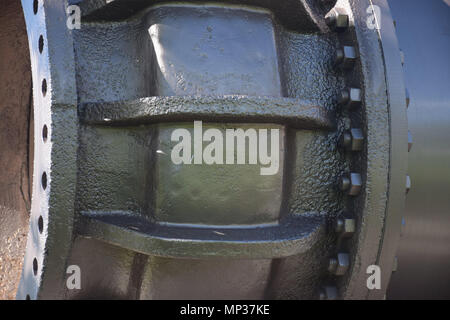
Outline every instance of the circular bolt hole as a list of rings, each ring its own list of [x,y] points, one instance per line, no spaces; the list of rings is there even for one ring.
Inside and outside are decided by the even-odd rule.
[[[43,128],[42,133],[43,141],[46,142],[48,137],[48,129],[46,125],[44,125]]]
[[[39,39],[39,45],[38,43],[39,48],[39,52],[41,53],[43,52],[44,44],[44,39],[42,35],[41,35]]]
[[[33,8],[34,14],[37,14],[38,10],[39,2],[38,0],[34,0],[33,4]]]
[[[44,226],[43,218],[41,215],[38,219],[38,227],[39,233],[41,233],[42,234]]]
[[[26,300],[31,300],[31,299],[30,295],[26,295]]]
[[[38,262],[36,258],[34,258],[33,263],[33,272],[36,277],[38,270]]]
[[[42,175],[42,179],[41,180],[42,186],[44,190],[47,188],[47,175],[45,171]]]
[[[47,82],[45,78],[42,82],[42,90],[43,96],[46,96],[47,90]]]

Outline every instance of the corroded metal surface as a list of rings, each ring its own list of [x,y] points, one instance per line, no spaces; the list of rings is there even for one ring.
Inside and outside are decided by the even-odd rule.
[[[32,200],[29,229],[22,274],[17,296],[22,299],[35,299],[39,297],[60,298],[64,290],[66,265],[72,242],[73,219],[75,211],[76,163],[78,119],[72,43],[64,17],[66,13],[66,3],[60,0],[34,1],[22,0],[22,6],[27,27],[32,71],[34,114],[34,160]],[[42,35],[42,51],[38,42]],[[45,135],[44,127],[48,127]]]
[[[28,152],[33,146],[32,122],[31,79],[30,63],[26,30],[21,6],[19,2],[3,0],[0,3],[0,95],[1,99],[0,104],[0,166],[2,181],[0,188],[0,299],[13,299],[18,286],[25,247],[31,199],[32,165],[33,155]]]

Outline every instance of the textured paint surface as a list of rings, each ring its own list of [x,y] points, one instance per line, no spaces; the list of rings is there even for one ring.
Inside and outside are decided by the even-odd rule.
[[[212,122],[216,121],[231,122],[264,122],[286,124],[301,129],[318,129],[331,130],[335,128],[333,113],[329,109],[329,104],[321,105],[308,100],[296,98],[280,98],[265,96],[256,97],[237,95],[227,95],[223,96],[211,96],[151,97],[122,102],[103,103],[87,103],[80,105],[82,121],[89,124],[117,125],[142,124],[150,123],[184,121],[194,121],[199,120]]]
[[[333,1],[328,1],[328,3],[319,3],[313,0],[285,0],[281,3],[277,0],[229,0],[223,7],[228,8],[234,5],[241,6],[250,6],[270,9],[278,19],[289,29],[310,32],[325,31],[327,28],[322,16],[334,5]],[[135,0],[131,2],[127,0],[87,0],[80,2],[80,0],[69,0],[70,3],[80,3],[81,8],[88,21],[94,20],[107,21],[114,21],[127,19],[148,7],[150,3],[146,0]],[[174,3],[179,6],[179,1],[163,0],[153,0],[150,5],[155,5],[167,3]],[[206,4],[210,3],[217,5],[216,1],[206,0]],[[195,2],[187,0],[186,3]],[[292,12],[296,13],[294,16]]]
[[[52,144],[42,149],[47,153],[35,168],[50,170],[50,187],[46,192],[36,189],[43,201],[34,203],[45,213],[46,232],[40,237],[32,227],[20,296],[82,298],[316,298],[320,285],[337,284],[344,298],[367,297],[365,266],[377,261],[386,213],[389,166],[391,160],[389,112],[383,58],[378,35],[363,28],[365,4],[342,0],[338,4],[356,12],[350,16],[356,28],[339,35],[329,33],[322,16],[324,8],[315,7],[312,1],[287,1],[288,10],[276,1],[261,1],[261,8],[175,4],[144,9],[144,1],[136,1],[125,11],[126,1],[84,1],[86,18],[81,30],[68,32],[55,17],[64,12],[64,2],[46,1],[48,38],[63,42],[65,46],[50,45],[48,62],[35,64],[35,83],[43,76],[49,77],[49,96],[39,101],[39,121],[51,122]],[[177,126],[190,128],[196,116],[207,122],[205,126],[279,128],[282,136],[280,173],[274,176],[261,178],[254,168],[177,167],[168,160],[170,131]],[[364,152],[350,154],[337,147],[339,135],[354,126],[360,127],[367,137]],[[341,215],[353,216],[357,221],[357,234],[349,241],[338,240],[326,223]],[[326,272],[328,260],[339,249],[351,252],[352,263],[349,275],[337,280]],[[343,44],[358,44],[359,60],[352,70],[342,70],[333,64],[337,47]],[[357,197],[345,196],[337,187],[338,178],[347,171],[358,172],[363,176],[363,193]],[[340,91],[347,86],[362,88],[364,96],[362,109],[350,112],[337,107]],[[64,290],[66,263],[81,265],[85,286],[78,292]],[[39,269],[35,278],[32,273],[32,259],[38,256]],[[301,227],[283,223],[294,218],[304,222]],[[37,29],[29,33],[32,42]],[[194,18],[200,24],[191,26]],[[30,18],[28,23],[42,20]]]
[[[155,83],[155,95],[164,96],[196,95],[208,96],[229,95],[270,96],[275,97],[281,95],[281,86],[279,76],[278,63],[272,19],[270,13],[246,10],[203,6],[199,7],[179,6],[174,16],[174,7],[162,7],[151,10],[146,17],[147,21],[148,32],[155,55],[154,59],[155,69],[153,76]],[[245,46],[239,45],[246,42]],[[234,41],[239,38],[239,42]]]
[[[329,133],[337,127],[332,119],[339,89],[343,86],[341,74],[333,70],[332,55],[335,49],[335,40],[332,36],[306,35],[289,32],[273,21],[266,11],[186,6],[169,6],[155,9],[126,22],[88,23],[83,31],[76,34],[77,75],[84,125],[81,131],[79,202],[81,211],[117,217],[120,229],[97,223],[81,227],[84,234],[137,251],[147,252],[144,239],[138,233],[145,229],[132,227],[129,231],[119,215],[126,213],[154,221],[171,222],[194,227],[198,225],[221,225],[229,229],[235,225],[277,223],[279,217],[294,214],[305,214],[305,220],[309,212],[318,211],[322,221],[342,210],[342,200],[335,187],[335,179],[345,168],[345,156],[336,147],[337,133]],[[178,122],[187,117],[193,120],[207,120],[205,127],[281,128],[282,132],[281,163],[280,173],[272,177],[260,176],[256,166],[174,166],[170,160],[170,133],[173,128],[193,126]],[[228,297],[234,292],[232,283],[220,285],[218,275],[227,272],[246,275],[241,282],[243,288],[251,288],[261,279],[265,279],[256,289],[242,291],[242,298],[281,296],[287,285],[274,272],[284,273],[293,268],[293,259],[279,265],[277,260],[260,260],[258,271],[250,274],[243,263],[230,261],[225,265],[199,260],[170,282],[162,266],[179,266],[181,261],[154,257],[137,264],[135,272],[144,275],[140,297],[147,298],[185,297],[183,289],[190,283],[190,296],[207,298],[207,288],[192,282],[207,270],[211,277],[208,287],[217,287],[214,297]],[[321,250],[315,254],[303,253],[297,259],[304,259],[304,268],[295,274],[306,273],[298,285],[305,288],[301,297],[314,297],[319,275],[313,276],[306,270],[325,260],[332,241],[321,232],[314,241],[320,243]],[[187,38],[173,31],[189,22],[195,16],[202,21]],[[221,248],[205,243],[201,252],[220,256]],[[239,26],[239,32],[245,31],[257,35],[243,40],[233,28],[226,28],[229,23]],[[297,129],[287,129],[269,124],[257,124],[259,120],[288,123]],[[248,57],[231,48],[242,46],[243,41],[252,48]],[[165,254],[176,254],[178,245],[175,241],[172,249],[167,247]],[[228,122],[238,120],[236,124],[214,124],[214,118]],[[193,233],[192,237],[215,238],[204,233]],[[192,57],[180,54],[181,48],[187,48]],[[159,121],[170,121],[175,123],[160,125],[149,125]],[[234,22],[222,19],[233,12]],[[337,125],[340,132],[345,124],[341,120]],[[255,247],[254,256],[264,251]],[[166,29],[154,27],[163,22]],[[315,244],[307,250],[315,250],[320,245]],[[157,93],[164,96],[146,98]],[[81,263],[89,263],[88,255]],[[120,290],[128,290],[124,282]],[[244,123],[246,118],[256,124]],[[163,95],[183,95],[171,98]],[[115,100],[129,100],[126,104]],[[300,296],[292,292],[286,296]],[[189,228],[183,232],[189,237]],[[219,234],[228,232],[219,228]],[[100,36],[106,41],[97,42]],[[110,65],[102,63],[106,58]],[[112,38],[114,32],[120,36]]]
[[[30,225],[21,280],[16,296],[18,299],[61,298],[65,291],[66,263],[72,244],[73,219],[75,212],[75,197],[77,162],[77,135],[78,126],[73,47],[70,30],[66,28],[65,20],[58,18],[65,14],[65,1],[55,0],[39,1],[37,8],[33,8],[33,1],[23,0],[22,5],[27,27],[32,69],[35,137],[34,152],[33,200],[31,208]],[[42,55],[39,51],[38,42],[41,34],[44,40]],[[44,125],[48,126],[48,136],[46,140],[41,138]],[[42,216],[42,228],[37,224]],[[43,177],[45,172],[45,184]]]

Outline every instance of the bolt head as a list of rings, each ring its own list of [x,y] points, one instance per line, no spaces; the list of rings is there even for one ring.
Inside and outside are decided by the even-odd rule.
[[[352,137],[350,133],[351,132],[345,131],[341,136],[339,142],[340,146],[343,147],[348,150],[351,146],[352,142]]]
[[[336,233],[337,233],[342,237],[346,237],[344,238],[350,237],[353,235],[356,229],[356,223],[355,219],[345,218],[339,218],[336,220],[335,229]]]
[[[339,183],[339,187],[341,191],[346,191],[350,188],[351,184],[350,178],[347,176],[342,176],[340,179]]]
[[[355,196],[359,194],[362,186],[362,180],[360,174],[356,173],[351,173],[350,176],[351,186],[348,193],[350,195]]]
[[[345,9],[341,8],[334,8],[325,16],[325,20],[330,29],[340,32],[343,31],[348,28],[349,24],[349,17]]]
[[[329,263],[328,271],[332,274],[337,275],[335,276],[340,276],[344,275],[347,271],[349,267],[349,255],[346,253],[338,253],[337,257],[330,258]]]
[[[335,64],[345,69],[349,69],[353,67],[357,57],[355,48],[352,46],[342,46],[344,47],[340,48],[336,51]]]
[[[345,105],[347,104],[349,100],[350,94],[348,89],[345,89],[341,91],[341,94],[339,98],[339,105]]]
[[[339,105],[349,110],[353,110],[359,107],[360,107],[362,100],[362,94],[360,89],[354,88],[349,88],[343,90],[339,99]]]
[[[349,255],[346,253],[338,253],[337,258],[335,258],[337,262],[336,267],[335,271],[334,269],[334,274],[338,276],[340,276],[344,275],[347,271],[349,267]]]
[[[337,268],[338,264],[338,260],[335,258],[330,258],[328,267],[328,271],[333,274],[334,274]]]
[[[356,88],[351,88],[349,91],[349,95],[348,108],[352,110],[353,109],[355,109],[361,105],[362,97],[361,90]]]
[[[355,196],[359,194],[362,186],[362,180],[360,174],[356,173],[350,173],[350,175],[346,175],[340,178],[339,186],[341,191],[346,191],[348,195]]]
[[[408,193],[411,187],[411,180],[409,175],[407,175],[406,178],[406,193]]]
[[[361,129],[356,128],[352,128],[352,129],[343,133],[340,140],[340,145],[349,151],[361,151],[363,148],[364,139],[363,134]]]
[[[322,300],[337,300],[338,296],[338,291],[336,287],[332,286],[327,286],[323,288],[322,288],[320,292],[319,299]]]

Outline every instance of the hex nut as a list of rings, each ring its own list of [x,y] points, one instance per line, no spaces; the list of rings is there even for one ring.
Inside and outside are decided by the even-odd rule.
[[[360,89],[356,88],[347,88],[342,91],[339,100],[339,105],[343,108],[347,109],[348,110],[353,110],[358,108],[361,106],[362,98],[362,93]]]
[[[349,151],[361,151],[363,148],[364,141],[364,137],[361,129],[357,128],[353,128],[343,133],[340,139],[340,145],[344,148]]]
[[[350,132],[349,131],[345,131],[341,136],[339,140],[339,145],[344,148],[348,150],[351,146],[352,142],[352,137]]]
[[[355,219],[347,218],[339,218],[336,220],[335,227],[335,232],[339,234],[342,237],[346,238],[351,237],[354,233],[356,229],[356,223]]]
[[[337,276],[341,276],[345,274],[347,271],[349,267],[349,255],[346,253],[339,253],[338,252],[337,257],[333,258],[330,259],[328,268],[329,272]]]
[[[340,48],[336,51],[335,64],[340,67],[344,69],[349,69],[353,67],[357,57],[355,48],[352,46],[342,46],[344,47]]]
[[[351,184],[351,182],[348,176],[342,176],[340,179],[339,183],[339,187],[341,191],[346,191],[350,188]]]
[[[350,175],[345,175],[340,178],[339,187],[341,191],[345,191],[348,195],[355,196],[359,194],[362,186],[362,180],[360,174],[356,173],[350,173]]]
[[[330,258],[328,267],[328,271],[333,274],[334,274],[337,268],[338,262],[337,258],[333,258],[335,257],[331,258]]]
[[[340,32],[343,31],[348,28],[349,24],[349,17],[345,9],[341,8],[333,8],[333,9],[329,11],[325,17],[325,20],[327,24],[330,28],[332,30]]]

